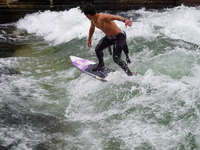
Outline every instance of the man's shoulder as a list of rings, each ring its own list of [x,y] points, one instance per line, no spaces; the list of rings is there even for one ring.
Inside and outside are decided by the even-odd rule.
[[[112,14],[109,14],[101,12],[101,13],[98,14],[101,16],[110,16]]]
[[[111,15],[104,13],[99,13],[99,18],[103,20],[105,20]]]
[[[97,14],[99,15],[99,18],[103,18],[105,15],[105,14],[101,12],[102,13]]]

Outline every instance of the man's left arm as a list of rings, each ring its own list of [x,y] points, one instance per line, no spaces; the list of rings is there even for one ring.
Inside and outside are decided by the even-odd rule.
[[[117,15],[113,15],[105,14],[104,13],[106,20],[110,21],[111,20],[116,20],[124,22],[127,29],[127,26],[131,27],[133,23],[131,20],[123,18],[123,17]]]

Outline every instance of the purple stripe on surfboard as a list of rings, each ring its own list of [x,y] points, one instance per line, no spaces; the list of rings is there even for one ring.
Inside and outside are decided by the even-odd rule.
[[[85,71],[88,67],[89,65],[86,66],[81,69],[83,71]]]
[[[87,60],[75,57],[75,59],[72,59],[73,62],[75,66],[76,66],[83,71],[85,71],[85,69],[87,69],[89,65],[94,64],[94,62]]]

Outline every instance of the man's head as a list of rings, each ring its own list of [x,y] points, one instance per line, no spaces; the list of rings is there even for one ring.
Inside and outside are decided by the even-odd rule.
[[[94,6],[91,4],[87,4],[87,5],[83,7],[82,11],[86,16],[89,15],[94,16],[96,14],[96,10]]]

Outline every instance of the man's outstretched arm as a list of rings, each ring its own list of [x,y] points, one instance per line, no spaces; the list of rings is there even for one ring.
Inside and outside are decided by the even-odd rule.
[[[124,18],[120,16],[116,15],[103,14],[102,17],[104,19],[108,21],[115,20],[122,21],[126,24],[125,25],[127,29],[127,26],[131,27],[133,23],[132,21]]]

